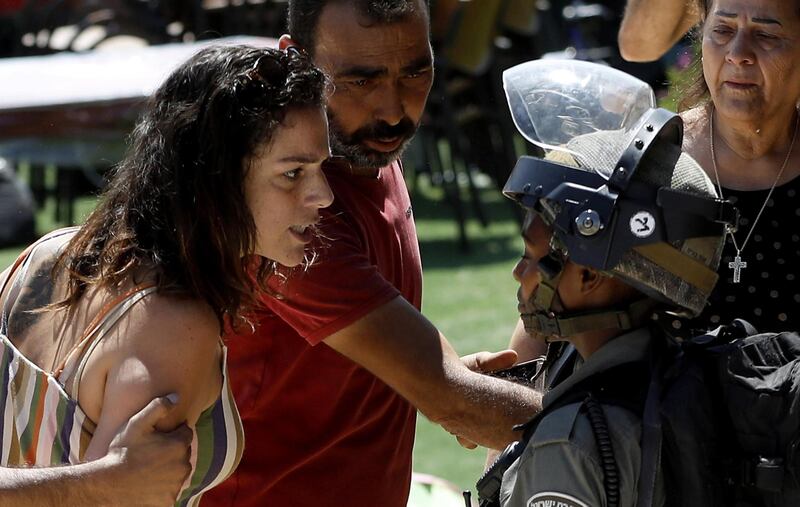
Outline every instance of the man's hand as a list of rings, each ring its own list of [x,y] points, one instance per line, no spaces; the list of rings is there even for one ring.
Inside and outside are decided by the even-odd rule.
[[[109,486],[109,498],[113,505],[131,505],[131,498],[136,498],[136,505],[159,507],[173,505],[185,480],[190,472],[190,447],[193,437],[193,431],[184,424],[168,433],[162,433],[155,429],[156,424],[168,415],[177,401],[175,395],[167,395],[153,400],[133,417],[128,422],[111,442],[108,453],[101,461],[108,460],[113,462],[113,480]]]
[[[511,367],[516,363],[518,355],[516,351],[508,349],[503,351],[493,352],[484,351],[462,356],[461,361],[466,367],[475,372],[482,373],[486,373]]]
[[[157,432],[155,425],[171,412],[175,404],[175,394],[153,400],[129,420],[113,440],[106,455],[99,459],[69,466],[26,468],[12,468],[0,467],[0,507],[16,507],[22,505],[35,505],[41,507],[82,507],[87,505],[161,507],[173,505],[190,470],[189,453],[193,432],[184,423],[170,433]]]

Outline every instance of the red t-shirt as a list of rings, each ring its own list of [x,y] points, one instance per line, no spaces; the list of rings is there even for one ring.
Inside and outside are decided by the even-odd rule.
[[[315,246],[319,257],[306,272],[293,272],[281,284],[272,284],[285,299],[265,298],[256,333],[228,337],[228,370],[245,431],[245,452],[238,469],[231,478],[204,496],[201,506],[405,507],[409,490],[415,419],[414,407],[374,376],[320,341],[401,294],[419,310],[422,290],[421,262],[409,198],[399,163],[382,169],[378,178],[359,177],[330,170],[327,175],[335,196],[334,204],[324,212],[320,228],[327,244]]]
[[[0,15],[11,14],[16,12],[20,10],[24,7],[25,0],[0,0]]]

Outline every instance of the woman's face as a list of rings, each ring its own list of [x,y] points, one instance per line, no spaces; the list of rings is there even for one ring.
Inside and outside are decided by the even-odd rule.
[[[244,163],[248,164],[244,182],[245,198],[257,228],[256,254],[266,257],[286,266],[295,266],[303,261],[306,247],[313,238],[313,226],[319,219],[319,209],[331,204],[333,196],[321,167],[322,162],[330,156],[326,116],[323,108],[301,108],[289,111],[273,135],[270,143],[256,150],[255,154]]]
[[[785,108],[794,108],[800,95],[800,17],[797,0],[713,0],[703,30],[703,70],[715,107],[726,116],[736,119],[758,122],[772,117]]]

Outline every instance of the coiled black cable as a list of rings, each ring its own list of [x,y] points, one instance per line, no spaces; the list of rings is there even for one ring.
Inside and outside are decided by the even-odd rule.
[[[603,471],[603,479],[608,507],[619,507],[620,495],[619,472],[614,453],[607,421],[601,404],[589,393],[585,399],[584,404],[596,441]]]

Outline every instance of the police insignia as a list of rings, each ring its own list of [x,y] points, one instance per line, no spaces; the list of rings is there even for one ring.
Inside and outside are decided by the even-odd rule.
[[[571,496],[556,492],[541,492],[532,497],[528,502],[527,507],[589,507],[585,503]]]

